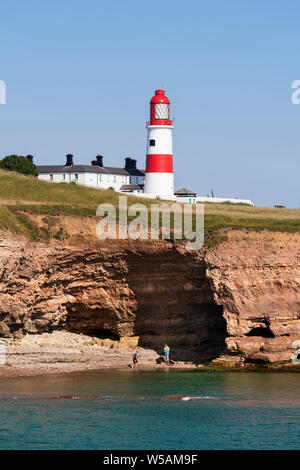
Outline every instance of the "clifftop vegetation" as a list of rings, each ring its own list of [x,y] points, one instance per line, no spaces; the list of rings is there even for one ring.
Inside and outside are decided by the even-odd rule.
[[[0,162],[0,167],[4,170],[13,171],[28,175],[34,176],[38,176],[38,172],[37,167],[32,161],[32,156],[28,155],[27,157],[14,155],[10,155],[3,158]]]

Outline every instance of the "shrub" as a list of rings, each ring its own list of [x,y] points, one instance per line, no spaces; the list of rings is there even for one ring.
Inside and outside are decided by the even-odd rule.
[[[28,175],[37,176],[38,174],[37,166],[25,157],[24,156],[10,155],[11,156],[7,156],[1,161],[0,162],[0,166],[3,170],[7,170],[14,171]]]

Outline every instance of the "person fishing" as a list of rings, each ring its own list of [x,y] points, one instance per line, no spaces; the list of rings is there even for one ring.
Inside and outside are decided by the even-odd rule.
[[[136,350],[133,355],[133,368],[136,369],[138,362],[138,358],[139,354],[137,350]]]
[[[168,363],[169,363],[169,357],[170,349],[168,345],[166,343],[164,347],[164,352],[165,362]]]

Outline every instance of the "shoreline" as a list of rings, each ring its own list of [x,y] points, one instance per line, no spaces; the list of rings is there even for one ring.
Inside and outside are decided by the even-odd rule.
[[[205,372],[261,372],[265,373],[276,372],[300,373],[300,364],[294,364],[290,362],[255,364],[241,362],[235,362],[233,357],[215,359],[211,361],[200,360],[195,352],[171,348],[171,364],[165,364],[162,351],[158,349],[143,348],[137,346],[137,338],[123,338],[120,342],[107,339],[102,339],[85,335],[63,331],[57,331],[37,335],[27,335],[20,339],[13,339],[3,338],[2,342],[5,346],[5,356],[1,358],[3,366],[0,363],[0,378],[40,376],[44,375],[65,374],[76,372],[107,370],[120,370],[127,371],[131,370],[133,362],[132,360],[134,351],[138,349],[139,357],[137,371],[174,370],[181,370],[194,371],[198,373]]]
[[[85,372],[113,370],[128,371],[133,370],[131,361],[125,357],[121,360],[114,357],[113,361],[101,362],[90,361],[88,357],[83,357],[84,362],[80,364],[76,362],[72,363],[57,362],[45,365],[45,363],[35,362],[29,363],[25,366],[18,364],[10,364],[0,365],[0,378],[17,377],[27,377],[47,375],[68,374],[76,372]],[[161,363],[158,364],[147,359],[145,362],[140,361],[136,370],[137,371],[174,370],[197,370],[197,365],[190,363],[180,362],[171,364]]]
[[[36,377],[40,376],[61,375],[84,372],[97,372],[110,370],[128,372],[128,371],[137,372],[141,371],[146,372],[166,370],[173,370],[192,371],[196,373],[214,372],[215,373],[281,373],[300,373],[300,367],[289,365],[273,366],[269,364],[265,366],[240,367],[217,367],[209,365],[197,365],[188,363],[172,364],[140,364],[136,370],[131,369],[128,364],[120,363],[113,365],[98,365],[91,363],[79,368],[76,364],[70,367],[63,367],[59,364],[55,364],[51,368],[38,365],[32,365],[26,368],[8,365],[0,365],[0,378]]]
[[[25,352],[26,363],[23,362],[24,358],[24,352],[11,354],[9,363],[0,366],[0,378],[35,377],[40,376],[61,375],[84,372],[91,372],[113,370],[139,372],[151,371],[174,370],[191,371],[198,373],[212,372],[217,373],[223,372],[228,373],[232,372],[237,373],[300,373],[300,365],[290,363],[274,364],[270,363],[266,364],[249,364],[245,365],[241,364],[197,364],[190,362],[175,362],[168,364],[163,362],[157,363],[153,357],[156,353],[153,351],[143,350],[148,355],[143,359],[141,359],[136,370],[133,370],[131,361],[132,351],[127,350],[123,351],[121,355],[112,351],[98,351],[92,355],[87,353],[81,355],[79,360],[72,361],[70,357],[53,360],[52,356],[53,352],[39,350],[39,358],[44,355],[43,360],[36,360],[36,351],[32,351]],[[31,357],[33,353],[35,357],[34,361]],[[74,355],[73,351],[69,351],[69,354]],[[56,355],[62,352],[56,351]]]

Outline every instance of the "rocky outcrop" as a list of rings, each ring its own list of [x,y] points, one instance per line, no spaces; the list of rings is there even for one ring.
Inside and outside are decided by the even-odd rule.
[[[139,337],[139,345],[160,351],[165,341],[172,346],[173,359],[203,361],[218,358],[250,362],[272,362],[289,360],[292,352],[291,347],[293,340],[300,339],[300,234],[263,233],[230,231],[227,235],[228,239],[218,246],[198,252],[187,252],[182,244],[176,245],[165,241],[147,242],[107,242],[72,244],[73,243],[33,244],[20,237],[4,234],[0,241],[0,335],[7,338],[52,331],[58,329],[90,334],[102,339],[118,340],[124,337]]]
[[[235,356],[249,362],[273,362],[290,360],[293,351],[291,347],[294,340],[300,340],[300,234],[287,234],[272,232],[249,233],[232,231],[228,237],[228,241],[206,254],[207,274],[212,280],[214,285],[214,298],[216,302],[222,304],[228,335],[226,339],[226,354]]]

